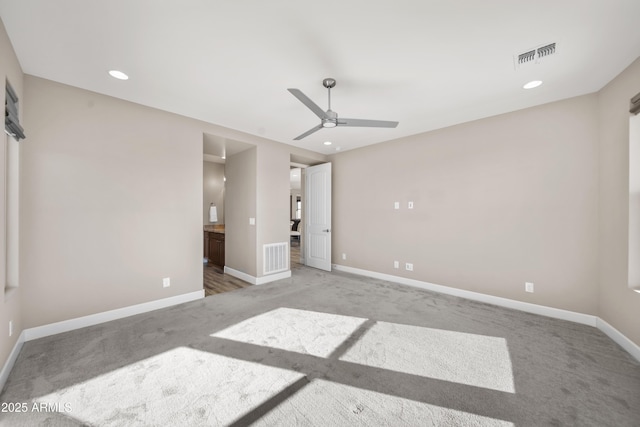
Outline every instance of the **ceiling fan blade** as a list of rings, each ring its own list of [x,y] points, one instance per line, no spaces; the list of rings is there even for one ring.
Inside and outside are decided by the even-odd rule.
[[[316,114],[319,118],[324,119],[329,118],[323,109],[316,104],[314,102],[298,89],[289,88],[288,91],[292,94],[306,106]]]
[[[295,138],[294,139],[294,140],[298,140],[302,139],[311,134],[323,128],[322,124],[319,125],[309,130]]]
[[[364,127],[374,127],[395,128],[400,123],[396,121],[367,120],[363,119],[338,118],[338,126]]]

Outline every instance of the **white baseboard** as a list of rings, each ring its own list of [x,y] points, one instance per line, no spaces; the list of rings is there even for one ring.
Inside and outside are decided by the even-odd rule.
[[[22,332],[25,334],[25,341],[28,341],[52,335],[77,329],[127,317],[195,300],[204,298],[204,290],[201,290],[193,292],[135,305],[72,319],[27,329]]]
[[[599,317],[533,304],[493,296],[381,273],[333,264],[336,270],[407,285],[441,293],[465,298],[549,317],[561,319],[596,327],[608,336],[615,342],[632,355],[636,360],[640,361],[640,347],[608,323]],[[19,354],[24,342],[101,323],[151,311],[199,299],[204,297],[204,290],[162,299],[69,320],[27,329],[22,331],[0,373],[0,391],[2,390]],[[257,278],[233,269],[226,267],[224,272],[253,284],[260,284],[291,277],[291,271]]]
[[[280,273],[259,277],[255,277],[235,269],[225,266],[224,269],[224,273],[235,277],[254,285],[259,285],[264,284],[278,280],[287,278],[291,277],[291,269]]]
[[[637,360],[640,362],[640,346],[637,345],[623,334],[612,326],[607,322],[599,317],[597,320],[597,328],[605,334],[629,353]]]
[[[595,316],[525,302],[454,288],[396,276],[334,264],[334,268],[337,270],[365,276],[393,282],[407,285],[441,293],[455,296],[517,310],[575,322],[595,327],[597,317]]]
[[[260,277],[257,278],[256,283],[258,285],[264,284],[278,280],[279,280],[291,277],[291,270],[287,270],[287,271]]]
[[[25,340],[25,335],[23,331],[18,338],[1,371],[0,372],[0,393],[4,388],[4,386],[13,367],[16,361]]]
[[[224,273],[240,279],[247,282],[255,285],[256,283],[256,277],[250,275],[238,270],[236,270],[225,265],[224,269]]]
[[[52,335],[127,317],[199,299],[204,298],[204,290],[194,292],[117,309],[81,317],[23,330],[20,335],[13,349],[0,372],[0,392],[4,387],[4,385],[13,367],[24,342]]]
[[[460,297],[517,310],[587,325],[598,328],[629,353],[633,357],[640,362],[640,347],[604,320],[596,316],[518,301],[440,285],[356,268],[333,264],[333,269],[359,275],[416,287],[436,292]]]

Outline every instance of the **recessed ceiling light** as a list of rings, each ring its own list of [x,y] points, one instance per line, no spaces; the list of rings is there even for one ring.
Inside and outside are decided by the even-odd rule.
[[[323,143],[325,144],[324,145],[328,146],[333,144],[331,143],[333,142],[327,141]]]
[[[111,76],[117,79],[123,80],[127,80],[129,78],[128,75],[120,71],[116,70],[110,70],[109,73]]]
[[[530,89],[535,88],[541,85],[542,83],[543,82],[539,80],[535,80],[527,83],[522,87],[525,89]]]
[[[339,146],[335,148],[336,151],[340,151],[341,149],[341,147]]]

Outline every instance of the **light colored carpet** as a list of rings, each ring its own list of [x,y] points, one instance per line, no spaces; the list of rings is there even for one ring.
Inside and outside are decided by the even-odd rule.
[[[505,427],[514,425],[512,423],[410,400],[399,397],[316,379],[293,396],[272,410],[255,424],[259,426],[315,426],[319,427],[334,426],[389,426],[408,425],[424,427],[433,426],[486,426]]]
[[[300,267],[292,278],[261,286],[255,286],[185,304],[25,343],[1,396],[0,401],[27,405],[26,413],[0,412],[1,425],[186,426],[248,425],[283,426],[378,426],[640,426],[640,365],[597,329],[344,273],[327,273]]]

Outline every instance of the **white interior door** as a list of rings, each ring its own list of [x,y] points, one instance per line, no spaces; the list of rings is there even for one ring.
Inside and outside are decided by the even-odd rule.
[[[319,165],[305,168],[305,190],[306,208],[304,214],[303,230],[305,234],[305,251],[306,265],[331,272],[331,162]]]

